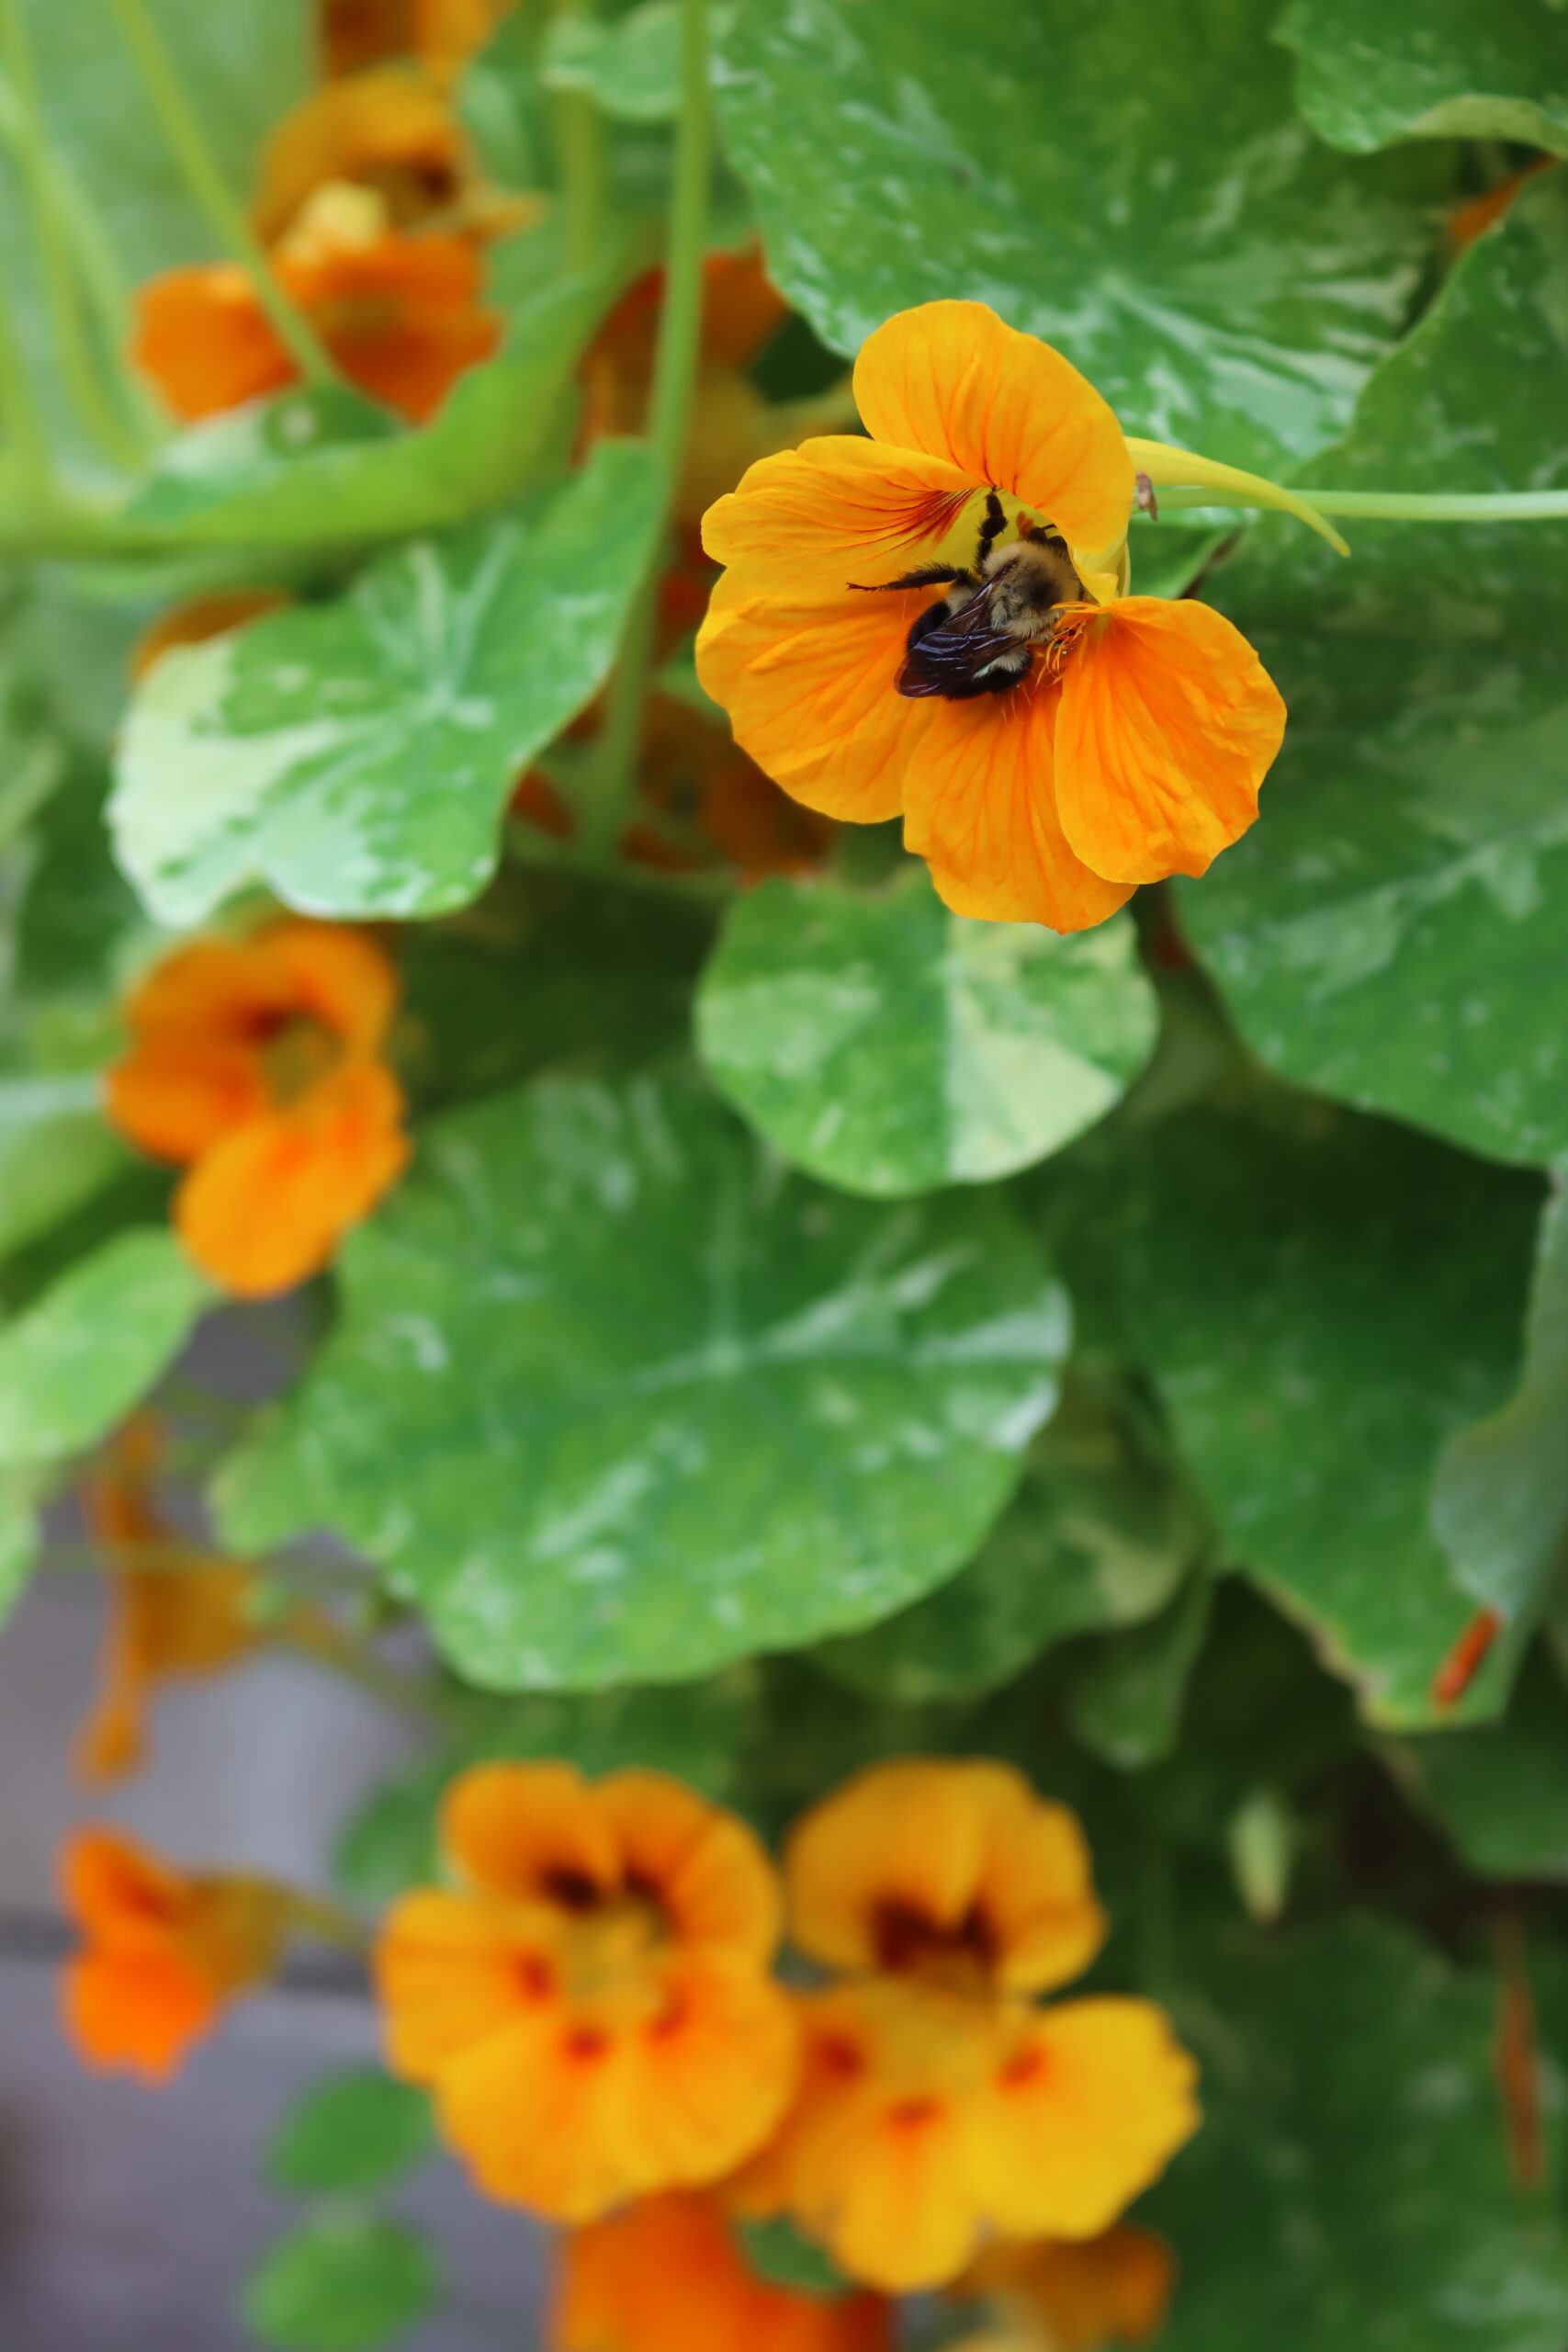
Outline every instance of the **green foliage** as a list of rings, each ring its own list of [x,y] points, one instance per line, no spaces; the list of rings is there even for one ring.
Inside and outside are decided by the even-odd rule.
[[[1298,54],[1297,96],[1303,115],[1320,135],[1345,149],[1364,153],[1411,137],[1453,137],[1514,141],[1568,153],[1568,28],[1560,11],[1533,0],[1495,0],[1483,10],[1468,0],[1426,0],[1414,11],[1401,0],[1292,0],[1280,22],[1279,38]]]
[[[362,2192],[386,2186],[427,2158],[436,2146],[428,2100],[423,2092],[371,2069],[353,2069],[332,2075],[313,2085],[288,2109],[263,2149],[263,2160],[267,2177],[276,2188],[294,2195]]]
[[[877,894],[776,881],[736,902],[696,1000],[696,1039],[714,1080],[740,1111],[795,1164],[848,1191],[889,1196],[1002,1177],[1061,1147],[1112,1107],[1151,1051],[1157,1021],[1153,993],[1139,967],[1132,925],[1122,918],[1076,937],[964,920],[942,908],[923,868],[913,866]]]
[[[1423,2352],[1484,2342],[1495,2352],[1556,2352],[1568,2322],[1568,2253],[1547,2197],[1524,2197],[1512,2180],[1492,2063],[1497,1986],[1488,1972],[1457,1973],[1401,1933],[1352,1921],[1272,1950],[1235,1935],[1190,1951],[1177,2018],[1202,2062],[1205,2125],[1148,2205],[1148,2219],[1180,2248],[1181,2281],[1163,2342],[1173,2352],[1242,2352],[1271,2340],[1297,2352],[1338,2352],[1348,2341]]]
[[[1504,1720],[1484,1729],[1437,1734],[1383,1745],[1382,1752],[1396,1777],[1449,1837],[1469,1868],[1494,1879],[1568,1878],[1568,1699],[1561,1678],[1544,1655],[1535,1655],[1525,1666]]]
[[[212,1290],[169,1233],[146,1228],[122,1232],[80,1261],[24,1313],[0,1329],[0,1463],[12,1467],[64,1461],[102,1439],[145,1392],[182,1346],[197,1317],[212,1302]]]
[[[400,2340],[427,2315],[440,2290],[435,2254],[424,2236],[405,2224],[384,2219],[346,2215],[318,2218],[276,2241],[247,2280],[243,2300],[245,2322],[261,2342],[285,2352],[369,2352]]]
[[[1151,1141],[1151,1198],[1129,1241],[1127,1284],[1132,1319],[1170,1411],[1175,1432],[1217,1518],[1224,1553],[1312,1627],[1329,1662],[1355,1683],[1371,1717],[1391,1724],[1428,1716],[1431,1682],[1472,1611],[1430,1529],[1430,1490],[1441,1445],[1506,1387],[1521,1322],[1538,1186],[1391,1127],[1303,1100],[1240,1110],[1196,1109],[1167,1123]],[[1466,1708],[1498,1709],[1506,1652],[1500,1650],[1475,1684]]]
[[[690,1087],[645,1080],[616,1087],[560,1080],[503,1095],[428,1130],[415,1170],[384,1214],[344,1252],[344,1318],[305,1388],[224,1476],[219,1498],[229,1538],[244,1547],[276,1543],[317,1522],[335,1525],[423,1607],[449,1657],[487,1687],[579,1688],[682,1678],[762,1648],[791,1646],[887,1614],[962,1566],[1016,1483],[1022,1446],[1051,1408],[1069,1330],[1066,1299],[1028,1236],[998,1201],[947,1196],[887,1214],[778,1174],[721,1111]]]
[[[543,47],[541,80],[550,89],[582,93],[612,118],[631,122],[671,121],[678,114],[680,104],[680,0],[642,0],[642,5],[606,23],[586,15],[564,14],[551,20]]]
[[[1269,41],[1274,0],[1120,0],[1118,6],[1031,8],[957,26],[947,0],[897,1],[834,0],[741,0],[724,46],[720,96],[729,150],[750,187],[777,280],[829,344],[849,355],[888,313],[925,300],[969,295],[1066,350],[1121,413],[1127,429],[1266,470],[1322,447],[1344,428],[1359,382],[1403,327],[1429,244],[1428,204],[1440,180],[1421,156],[1353,167],[1322,152],[1292,112],[1288,63]]]
[[[1568,1149],[1568,1035],[1552,989],[1561,943],[1555,907],[1568,870],[1568,759],[1561,649],[1568,596],[1562,567],[1523,524],[1469,524],[1412,538],[1410,526],[1351,521],[1352,562],[1269,521],[1216,584],[1277,677],[1292,712],[1285,750],[1264,790],[1265,821],[1183,897],[1183,914],[1251,1045],[1273,1066],[1306,1085],[1435,1128],[1477,1151],[1540,1162]],[[1568,480],[1560,421],[1568,329],[1559,293],[1568,175],[1557,173],[1522,197],[1506,226],[1462,258],[1433,308],[1368,387],[1344,447],[1311,469],[1314,483],[1478,492]]]
[[[243,882],[265,877],[285,899],[311,912],[358,916],[434,914],[476,898],[496,867],[501,810],[524,769],[602,684],[657,519],[657,478],[635,444],[605,447],[573,484],[539,504],[470,526],[441,541],[418,541],[369,565],[342,600],[269,615],[243,632],[164,656],[137,695],[125,733],[113,816],[119,854],[153,910],[167,922],[197,922]]]

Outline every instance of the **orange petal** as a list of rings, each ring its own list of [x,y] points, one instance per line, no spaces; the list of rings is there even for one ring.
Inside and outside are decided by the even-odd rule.
[[[399,994],[398,974],[389,957],[369,935],[352,927],[305,921],[283,921],[258,933],[253,944],[283,974],[294,1010],[323,1023],[355,1053],[372,1054],[381,1043],[389,1025]]]
[[[696,647],[697,673],[706,692],[729,712],[736,741],[791,797],[826,814],[849,821],[877,822],[899,813],[905,768],[928,723],[927,707],[901,699],[895,686],[908,628],[922,601],[917,591],[803,605],[752,594],[730,573],[716,585]]]
[[[74,1833],[63,1850],[61,1866],[64,1904],[68,1912],[95,1938],[123,1930],[142,1938],[149,1932],[159,1933],[183,1908],[186,1883],[147,1849],[118,1832],[88,1828]]]
[[[319,187],[331,181],[371,181],[391,198],[396,217],[406,218],[399,199],[419,197],[422,209],[433,209],[451,198],[461,163],[461,135],[447,101],[410,72],[389,66],[334,81],[312,92],[283,118],[265,141],[259,161],[260,193],[252,217],[264,243],[272,244],[283,234],[302,205]]]
[[[272,1102],[259,1057],[252,1048],[221,1040],[149,1041],[115,1064],[105,1074],[105,1110],[111,1125],[152,1158],[185,1163],[214,1147],[235,1129],[268,1114]]]
[[[648,1770],[628,1770],[610,1774],[596,1786],[598,1802],[618,1848],[626,1877],[649,1884],[669,1917],[672,1932],[682,1947],[748,1959],[760,1967],[769,1961],[780,1933],[782,1905],[775,1873],[761,1844],[743,1823],[670,1777]]]
[[[503,1762],[469,1768],[449,1787],[441,1809],[442,1841],[468,1882],[484,1893],[515,1901],[552,1900],[546,1882],[551,1873],[567,1873],[609,1894],[619,1891],[623,1857],[615,1831],[600,1803],[598,1793],[572,1765],[551,1762]]]
[[[1123,905],[1134,886],[1103,880],[1070,848],[1058,813],[1054,741],[1058,719],[1055,690],[1036,678],[1012,692],[963,702],[933,701],[920,706],[930,716],[904,779],[906,845],[928,860],[935,886],[946,904],[958,913],[997,921],[1031,921],[1065,933],[1094,926]]]
[[[807,439],[800,447],[763,458],[749,468],[735,492],[711,507],[703,520],[703,545],[711,560],[738,571],[750,593],[768,592],[794,604],[837,597],[852,586],[875,585],[935,557],[976,497],[976,481],[944,460],[851,436],[829,435]],[[960,560],[973,560],[972,535]]]
[[[1165,2014],[1151,2003],[1105,1996],[1066,2003],[1039,2013],[974,2106],[974,2138],[976,2193],[995,2229],[1004,2237],[1089,2237],[1111,2224],[1198,2127],[1194,2063],[1175,2041]]]
[[[289,1288],[326,1266],[344,1233],[365,1216],[403,1170],[412,1148],[400,1127],[403,1099],[395,1080],[378,1063],[347,1064],[315,1085],[288,1109],[231,1133],[197,1161],[180,1187],[175,1204],[176,1228],[196,1262],[236,1296],[266,1296]]]
[[[876,441],[945,460],[971,482],[997,486],[1055,524],[1075,548],[1096,552],[1122,539],[1134,497],[1134,469],[1115,415],[1102,397],[1063,356],[1038,339],[1011,328],[982,302],[946,300],[925,304],[890,318],[863,346],[854,372],[854,393],[863,422]]]
[[[1058,807],[1066,837],[1092,871],[1132,886],[1178,873],[1196,876],[1250,825],[1257,814],[1259,786],[1280,745],[1286,717],[1283,700],[1251,647],[1228,619],[1200,601],[1131,596],[1098,616],[1066,664],[1055,735]]]
[[[761,2147],[781,2122],[797,2081],[801,2048],[795,2014],[783,1990],[755,1967],[739,1962],[680,1959],[665,1966],[665,2008],[627,2041],[627,2109],[641,2179],[648,2186],[707,2184],[728,2175]]]
[[[62,1979],[62,2020],[68,2038],[84,2062],[96,2070],[125,2069],[155,2085],[170,2080],[192,2044],[213,2024],[220,2005],[214,1990],[175,1950],[164,1951],[112,1952],[88,1951],[68,1962]]]
[[[189,424],[228,410],[295,381],[298,367],[263,312],[244,272],[231,263],[172,270],[135,289],[135,328],[130,356],[156,386],[173,414]]]
[[[646,2166],[639,2141],[626,2039],[581,2027],[561,2009],[522,2013],[502,2035],[467,2054],[443,2073],[435,2090],[442,2134],[463,2154],[481,2190],[502,2202],[523,2205],[557,2222],[592,2221],[628,2198],[664,2185]]]

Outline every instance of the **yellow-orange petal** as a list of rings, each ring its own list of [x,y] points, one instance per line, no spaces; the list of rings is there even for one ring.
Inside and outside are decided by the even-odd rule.
[[[415,2082],[431,2083],[458,2059],[510,2032],[522,2014],[553,2003],[554,1986],[547,1952],[541,1951],[527,1921],[520,1923],[491,1905],[437,1889],[417,1889],[401,1897],[388,1916],[376,1945],[374,1972],[389,2061],[397,2073]]]
[[[996,2232],[1008,2238],[1090,2237],[1110,2226],[1139,2193],[1154,2181],[1199,2125],[1195,2063],[1175,2040],[1166,2014],[1147,2001],[1107,1996],[1064,2003],[1037,2014],[976,2099],[973,2118],[976,2194]]]
[[[1056,690],[1037,677],[1010,693],[956,702],[935,699],[919,707],[930,714],[903,778],[906,846],[927,859],[938,894],[957,913],[993,921],[1034,922],[1063,933],[1083,930],[1103,922],[1130,898],[1133,884],[1106,880],[1069,845],[1059,811],[1055,741],[1058,721]]]
[[[550,1901],[550,1878],[569,1876],[607,1894],[619,1891],[623,1854],[595,1792],[575,1767],[566,1763],[518,1761],[472,1766],[448,1787],[441,1810],[441,1841],[466,1881],[481,1893],[514,1902]]]
[[[874,440],[944,460],[973,483],[997,486],[1055,524],[1075,548],[1094,553],[1123,537],[1134,495],[1134,471],[1116,417],[1104,399],[1066,358],[1039,339],[1009,327],[987,304],[943,300],[897,314],[868,338],[855,365],[854,393],[863,422]]]
[[[1224,616],[1197,599],[1169,600],[1134,595],[1096,615],[1065,667],[1055,729],[1056,800],[1066,842],[1093,872],[1131,886],[1177,874],[1197,876],[1251,824],[1257,814],[1259,787],[1280,745],[1286,717],[1283,700],[1248,642]]]
[[[329,1263],[344,1233],[366,1216],[406,1166],[412,1147],[401,1130],[402,1097],[395,1080],[379,1063],[344,1064],[314,1085],[287,1110],[258,1120],[223,1138],[191,1168],[176,1196],[175,1223],[195,1262],[236,1296],[267,1296],[292,1287]]]
[[[1038,1990],[1065,1982],[1087,1966],[1104,1939],[1105,1921],[1093,1893],[1088,1849],[1077,1821],[1065,1808],[1041,1799],[1020,1772],[990,1761],[905,1759],[863,1770],[806,1816],[789,1840],[786,1872],[792,1939],[802,1950],[837,1968],[916,1973],[966,1955],[987,1983],[1010,1990]]]
[[[653,1771],[628,1769],[607,1776],[595,1789],[602,1815],[615,1838],[626,1878],[651,1889],[669,1921],[671,1933],[681,1946],[766,1964],[779,1939],[783,1903],[775,1872],[759,1839],[739,1818],[714,1805],[676,1780]]]
[[[734,492],[716,502],[703,518],[703,547],[711,560],[737,571],[749,593],[768,593],[795,605],[840,597],[851,588],[873,586],[939,557],[977,494],[976,481],[941,458],[846,435],[824,435],[761,458],[750,466]],[[962,549],[962,560],[973,560],[973,544]]]
[[[787,2109],[800,2073],[800,2042],[796,2016],[784,1992],[755,1964],[701,1953],[679,1956],[664,1963],[662,2010],[626,2040],[628,2094],[644,2186],[704,2185],[729,2175],[770,2139]]]
[[[215,1560],[209,1566],[193,1569],[130,1568],[105,1579],[109,1620],[103,1648],[98,1697],[76,1744],[78,1767],[90,1779],[118,1778],[139,1762],[145,1749],[144,1719],[147,1702],[157,1681],[169,1677],[215,1673],[238,1661],[253,1648],[258,1636],[245,1608],[254,1580],[248,1570]],[[146,1540],[155,1542],[167,1533],[154,1519]]]
[[[793,605],[749,593],[736,574],[727,574],[716,588],[696,643],[696,671],[705,691],[729,712],[736,742],[793,797],[825,814],[848,821],[877,823],[899,813],[905,771],[928,722],[929,706],[906,702],[895,690],[908,626],[923,602],[917,592],[873,595],[813,605]]]

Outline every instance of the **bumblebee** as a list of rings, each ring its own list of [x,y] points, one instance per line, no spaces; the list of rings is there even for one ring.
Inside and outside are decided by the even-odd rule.
[[[1055,609],[1084,600],[1086,593],[1060,534],[1042,526],[1005,548],[995,545],[1008,522],[997,491],[989,491],[973,567],[923,565],[877,587],[883,592],[941,585],[949,593],[921,611],[909,629],[896,688],[911,699],[933,695],[957,700],[1011,691],[1030,674],[1033,642],[1051,632]]]

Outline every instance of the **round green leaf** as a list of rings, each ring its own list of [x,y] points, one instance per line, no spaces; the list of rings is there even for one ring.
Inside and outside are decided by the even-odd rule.
[[[141,1228],[122,1232],[77,1262],[21,1316],[0,1329],[0,1463],[16,1465],[64,1460],[96,1443],[136,1404],[182,1347],[197,1317],[213,1301],[210,1287],[167,1230]]]
[[[441,2289],[440,2272],[434,2253],[425,2236],[402,2224],[376,2218],[349,2215],[318,2220],[276,2241],[245,2283],[243,2307],[246,2324],[264,2343],[288,2352],[371,2352],[401,2337],[429,2313]]]
[[[1429,201],[1442,188],[1440,160],[1422,150],[1353,165],[1318,147],[1292,112],[1288,62],[1269,39],[1276,0],[1115,0],[1114,6],[1028,6],[958,20],[949,0],[742,0],[721,44],[721,107],[728,151],[754,197],[773,276],[827,343],[849,355],[890,313],[931,298],[973,297],[1061,347],[1116,407],[1128,428],[1266,471],[1325,446],[1342,432],[1364,374],[1402,332],[1430,241]]]
[[[1497,1410],[1454,1436],[1441,1460],[1433,1499],[1433,1522],[1463,1586],[1480,1601],[1510,1615],[1529,1611],[1559,1566],[1568,1515],[1568,1216],[1561,1177],[1541,1219],[1521,1374],[1516,1390]]]
[[[310,2086],[292,2106],[268,2140],[264,2152],[264,2165],[272,2185],[290,2194],[306,2195],[364,2191],[389,2183],[425,2159],[436,2146],[428,2099],[423,2091],[372,2069],[352,2069],[332,2075]]]
[[[603,682],[659,524],[658,474],[641,444],[609,443],[558,493],[379,558],[336,604],[290,607],[236,633],[164,656],[134,699],[122,739],[111,818],[121,862],[157,919],[174,925],[198,922],[244,882],[265,880],[288,903],[312,914],[352,916],[433,914],[471,900],[496,869],[501,815],[522,766],[557,734]]]
[[[976,1696],[1010,1680],[1044,1649],[1074,1634],[1135,1623],[1163,1609],[1206,1540],[1206,1530],[1187,1487],[1143,1440],[1132,1414],[1070,1380],[1060,1408],[1033,1441],[1019,1488],[973,1562],[951,1580],[881,1625],[823,1646],[816,1660],[853,1689],[906,1703]]]
[[[1293,2352],[1345,2352],[1348,2345],[1414,2352],[1559,2352],[1568,2327],[1568,2257],[1556,2185],[1545,2198],[1523,2196],[1512,2177],[1493,2059],[1499,1994],[1491,1969],[1461,1976],[1402,1934],[1368,1921],[1268,1947],[1252,1937],[1228,1950],[1215,1939],[1189,1962],[1190,1994],[1176,2001],[1177,2023],[1201,2060],[1204,2124],[1141,2213],[1179,2250],[1179,2277],[1160,2352],[1250,2352],[1272,2343]]]
[[[1214,1587],[1207,1575],[1191,1577],[1168,1607],[1146,1622],[1105,1637],[1077,1662],[1067,1690],[1066,1714],[1076,1735],[1091,1751],[1120,1770],[1137,1771],[1171,1754],[1176,1747],[1189,1678],[1201,1648],[1211,1615]]]
[[[678,0],[643,0],[615,20],[602,23],[587,14],[562,14],[552,20],[545,36],[541,78],[547,88],[583,93],[611,118],[637,123],[673,120],[681,109],[681,10]]]
[[[1292,0],[1280,23],[1278,38],[1298,54],[1297,95],[1302,112],[1320,135],[1344,149],[1365,153],[1412,137],[1450,137],[1516,141],[1568,154],[1568,16],[1548,0]]]
[[[1568,886],[1568,691],[1562,650],[1568,621],[1568,524],[1347,525],[1354,545],[1349,564],[1273,519],[1255,528],[1216,587],[1280,682],[1291,712],[1283,752],[1264,789],[1260,820],[1199,885],[1181,885],[1184,920],[1226,991],[1238,1026],[1261,1057],[1301,1082],[1428,1126],[1481,1151],[1526,1161],[1568,1154],[1568,990],[1561,910]],[[1562,255],[1568,239],[1568,173],[1556,171],[1520,198],[1507,223],[1464,257],[1438,303],[1366,391],[1350,439],[1313,474],[1326,484],[1436,492],[1568,487],[1562,400],[1568,379],[1568,315],[1561,298]]]
[[[341,1323],[303,1390],[220,1482],[219,1505],[231,1541],[265,1545],[317,1522],[335,1525],[428,1611],[435,1634],[464,1674],[488,1687],[582,1688],[689,1677],[757,1650],[801,1645],[890,1613],[952,1573],[972,1552],[1016,1482],[1023,1447],[1051,1408],[1069,1331],[1066,1301],[1029,1236],[998,1199],[956,1194],[887,1209],[843,1198],[782,1172],[711,1097],[645,1078],[619,1085],[547,1080],[455,1115],[427,1132],[405,1185],[343,1253]]]
[[[696,999],[698,1046],[718,1087],[789,1159],[831,1182],[855,1192],[889,1196],[1002,1177],[1059,1148],[1111,1109],[1152,1050],[1159,1016],[1126,917],[1065,939],[1036,926],[979,922],[949,913],[919,865],[874,895],[827,884],[769,883],[735,901]]]
[[[1130,1322],[1170,1409],[1177,1439],[1217,1518],[1225,1552],[1311,1630],[1326,1662],[1355,1683],[1367,1713],[1390,1725],[1432,1720],[1432,1679],[1473,1613],[1431,1528],[1431,1485],[1443,1443],[1507,1387],[1517,1351],[1540,1188],[1529,1179],[1475,1161],[1406,1130],[1288,1098],[1260,1116],[1197,1110],[1165,1123],[1149,1139],[1150,1208],[1132,1234],[1125,1260]],[[1496,1713],[1518,1647],[1500,1644],[1462,1704],[1467,1713]]]

